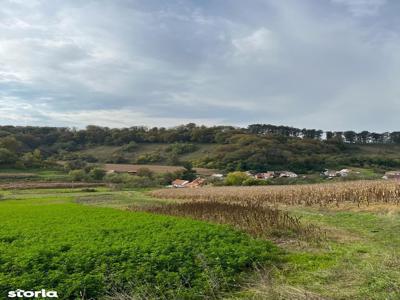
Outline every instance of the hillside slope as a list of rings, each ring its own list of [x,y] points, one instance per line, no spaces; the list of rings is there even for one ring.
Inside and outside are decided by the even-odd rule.
[[[325,150],[315,143],[298,145],[289,142],[267,143],[263,140],[253,140],[245,142],[241,141],[228,144],[214,144],[190,143],[193,147],[192,151],[181,153],[170,151],[171,144],[163,143],[137,143],[134,149],[127,151],[126,146],[99,146],[87,147],[83,150],[72,152],[69,158],[80,158],[89,162],[104,163],[127,163],[157,165],[179,165],[183,162],[191,162],[194,167],[199,167],[232,171],[233,170],[272,170],[287,169],[296,171],[300,173],[317,172],[325,168],[331,168],[336,169],[348,167],[373,169],[378,173],[382,173],[386,170],[400,168],[400,145],[377,144],[369,145],[343,145],[339,147],[329,145]]]

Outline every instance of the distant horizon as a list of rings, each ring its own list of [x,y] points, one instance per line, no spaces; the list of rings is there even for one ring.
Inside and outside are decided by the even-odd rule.
[[[154,128],[161,128],[172,129],[190,124],[194,124],[199,127],[201,126],[210,127],[233,127],[239,129],[247,129],[251,125],[263,125],[280,126],[298,129],[314,130],[318,130],[322,131],[324,135],[328,132],[340,132],[353,131],[357,133],[360,133],[364,131],[371,133],[376,133],[381,134],[393,132],[400,132],[400,130],[395,130],[377,131],[365,129],[361,130],[348,129],[344,130],[325,130],[321,128],[303,127],[299,127],[288,125],[282,124],[260,123],[261,122],[244,125],[220,124],[214,124],[210,125],[204,124],[198,124],[193,122],[184,123],[170,126],[157,126],[138,124],[134,124],[129,126],[123,127],[118,127],[104,126],[96,124],[89,124],[82,126],[62,126],[40,125],[22,125],[4,124],[0,124],[0,127],[10,126],[17,127],[31,127],[46,128],[44,127],[53,128],[65,128],[70,129],[85,130],[89,126],[94,126],[103,128],[114,129],[127,129],[137,127],[141,127],[149,129]]]

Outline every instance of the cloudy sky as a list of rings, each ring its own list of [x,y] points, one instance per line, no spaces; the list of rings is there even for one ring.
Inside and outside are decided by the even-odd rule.
[[[171,126],[184,123],[245,125],[253,123],[270,123],[329,130],[362,129],[381,131],[400,130],[400,23],[400,0],[391,0],[167,0],[0,0],[0,124],[74,126],[80,127],[91,124],[115,127],[138,125]]]

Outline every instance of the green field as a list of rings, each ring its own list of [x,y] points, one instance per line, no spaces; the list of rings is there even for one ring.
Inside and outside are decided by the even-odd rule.
[[[347,299],[362,300],[366,299],[383,300],[393,300],[400,299],[400,238],[399,234],[400,226],[400,215],[398,206],[393,208],[388,207],[386,211],[380,208],[373,211],[337,211],[322,209],[291,209],[292,213],[302,216],[303,221],[311,222],[318,225],[327,230],[327,240],[319,244],[293,243],[281,245],[287,250],[286,265],[282,268],[276,268],[268,279],[259,276],[253,279],[253,286],[246,292],[240,293],[241,299],[253,298],[254,295],[259,295],[254,299]]]
[[[0,192],[2,196],[0,203],[0,294],[4,295],[10,290],[22,289],[29,290],[51,289],[58,291],[61,299],[111,299],[115,300],[144,299],[291,299],[353,299],[358,300],[371,299],[394,300],[400,298],[400,236],[400,208],[394,205],[363,207],[344,207],[340,209],[288,207],[292,215],[300,216],[303,223],[316,224],[327,233],[323,240],[305,239],[298,236],[271,236],[272,242],[253,238],[230,227],[182,218],[128,211],[131,206],[166,205],[172,200],[159,200],[146,195],[146,190],[112,190],[100,186],[96,190],[72,189],[9,190]]]
[[[270,242],[253,239],[246,235],[223,226],[209,224],[185,219],[130,212],[108,208],[79,205],[73,201],[85,193],[77,191],[59,190],[55,191],[28,191],[4,194],[6,200],[0,201],[0,295],[6,295],[7,291],[19,289],[31,290],[50,289],[58,291],[61,299],[97,299],[105,295],[124,294],[169,299],[200,299],[208,297],[215,298],[222,292],[235,289],[236,282],[257,263],[273,262],[277,259],[276,250]]]
[[[65,171],[56,169],[33,169],[31,168],[27,170],[26,169],[10,168],[0,168],[0,183],[4,182],[5,183],[15,180],[34,181],[69,181],[70,179],[68,175]]]

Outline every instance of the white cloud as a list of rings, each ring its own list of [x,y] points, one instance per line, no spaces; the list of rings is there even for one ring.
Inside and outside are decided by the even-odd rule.
[[[45,104],[37,105],[32,105],[28,103],[21,102],[14,98],[3,98],[0,102],[0,106],[1,124],[29,125],[46,126],[66,126],[82,128],[90,124],[111,127],[130,127],[134,125],[153,126],[172,126],[185,123],[196,122],[199,124],[208,124],[215,125],[224,123],[225,121],[213,118],[209,119],[205,118],[189,118],[181,117],[177,118],[171,117],[170,118],[164,117],[154,119],[144,114],[131,109],[110,109],[106,110],[102,109],[92,110],[68,111],[54,111]]]
[[[267,51],[273,49],[275,46],[275,42],[272,35],[271,31],[263,27],[256,30],[249,35],[244,37],[240,38],[233,39],[232,43],[239,53],[244,54],[253,54],[262,51]]]

